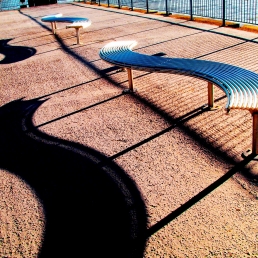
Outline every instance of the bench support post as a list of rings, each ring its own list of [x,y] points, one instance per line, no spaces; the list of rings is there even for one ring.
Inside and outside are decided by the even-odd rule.
[[[128,75],[129,88],[129,92],[134,92],[133,85],[133,73],[131,68],[126,68]]]
[[[77,44],[80,44],[80,28],[75,28],[76,32],[77,40]]]
[[[253,131],[252,148],[252,153],[256,155],[258,155],[258,113],[252,113],[253,121]]]
[[[53,34],[55,34],[57,28],[56,23],[57,22],[51,22],[51,26]]]
[[[208,109],[211,110],[216,110],[220,108],[220,106],[214,106],[214,87],[213,83],[209,82],[208,83]]]
[[[253,112],[251,111],[252,116],[253,120],[252,143],[252,150],[248,149],[247,151],[243,152],[241,156],[244,158],[246,158],[251,155],[253,156],[253,158],[257,160],[258,150],[258,114],[257,112]]]
[[[211,110],[214,106],[214,88],[213,83],[209,82],[208,83],[208,106]]]

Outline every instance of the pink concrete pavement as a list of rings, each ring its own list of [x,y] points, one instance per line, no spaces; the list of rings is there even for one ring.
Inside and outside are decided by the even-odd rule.
[[[233,110],[227,115],[223,109],[204,113],[201,108],[207,101],[207,82],[180,75],[134,72],[135,83],[138,91],[134,95],[122,94],[122,90],[128,87],[127,74],[101,60],[98,53],[102,46],[113,40],[137,40],[135,51],[150,54],[163,53],[170,57],[200,58],[233,64],[258,72],[258,34],[236,29],[160,16],[81,3],[34,7],[0,13],[1,32],[0,76],[0,197],[1,212],[0,225],[0,257],[9,257],[258,257],[258,193],[257,189],[258,171],[257,161],[243,161],[241,153],[251,147],[252,125],[251,116],[247,111]],[[76,45],[75,31],[60,24],[56,35],[52,35],[50,24],[41,22],[41,16],[62,12],[64,16],[80,16],[89,18],[92,22],[91,26],[81,32],[82,45]],[[215,95],[218,105],[224,106],[226,101],[223,93],[217,88]],[[3,40],[9,40],[6,46]]]

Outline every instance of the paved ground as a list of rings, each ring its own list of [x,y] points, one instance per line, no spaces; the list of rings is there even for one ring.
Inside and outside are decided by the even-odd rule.
[[[168,56],[195,58],[218,61],[236,65],[258,72],[258,34],[231,28],[221,28],[215,25],[194,22],[156,15],[82,4],[57,4],[0,13],[1,32],[0,79],[0,202],[1,208],[0,257],[198,257],[258,257],[258,161],[242,160],[241,153],[251,147],[252,125],[251,116],[248,112],[232,110],[227,116],[224,109],[204,113],[201,108],[207,101],[207,83],[194,78],[178,75],[138,72],[133,73],[138,91],[135,95],[122,94],[122,90],[128,87],[127,74],[102,61],[97,54],[103,45],[113,40],[138,40],[135,51],[150,54],[164,53]],[[76,45],[75,31],[61,24],[55,37],[51,32],[50,24],[41,22],[41,16],[60,12],[64,15],[89,17],[93,24],[81,32],[82,45]],[[227,98],[216,88],[215,95],[218,104],[224,106]]]

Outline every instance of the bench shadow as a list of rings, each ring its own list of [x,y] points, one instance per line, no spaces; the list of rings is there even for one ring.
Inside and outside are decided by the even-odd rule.
[[[12,46],[7,43],[13,39],[3,39],[1,40],[0,41],[0,54],[2,54],[5,56],[1,61],[0,59],[0,64],[8,64],[17,62],[22,61],[32,56],[36,53],[36,49],[31,47],[19,46]]]
[[[143,257],[147,224],[147,216],[144,202],[138,189],[133,180],[128,177],[123,169],[113,162],[103,163],[106,158],[103,154],[85,146],[53,137],[45,134],[36,129],[32,121],[33,114],[44,101],[40,100],[27,100],[19,99],[0,107],[0,117],[1,121],[0,134],[0,167],[22,178],[35,192],[43,206],[46,220],[42,246],[39,257],[84,257],[90,254],[94,257]]]

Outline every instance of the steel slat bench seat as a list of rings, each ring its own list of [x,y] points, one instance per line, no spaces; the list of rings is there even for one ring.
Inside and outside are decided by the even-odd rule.
[[[225,92],[227,97],[226,110],[235,109],[240,109],[249,110],[253,117],[253,137],[251,154],[258,155],[258,74],[254,72],[235,66],[223,63],[203,60],[180,58],[171,58],[156,56],[152,56],[131,51],[137,43],[136,41],[114,41],[106,45],[100,50],[99,54],[102,59],[107,62],[126,69],[128,73],[129,88],[129,92],[134,92],[132,70],[138,70],[150,72],[181,74],[199,78],[208,82],[208,107],[211,109],[215,109],[213,92],[214,88],[213,85],[215,85]]]
[[[80,44],[80,29],[89,27],[91,25],[91,21],[87,18],[79,17],[63,17],[61,13],[58,14],[50,15],[42,17],[41,21],[42,20],[44,22],[50,22],[53,34],[55,34],[57,29],[57,27],[56,23],[58,22],[67,23],[72,23],[68,25],[67,24],[66,28],[74,28],[76,31],[77,40],[77,44]]]

